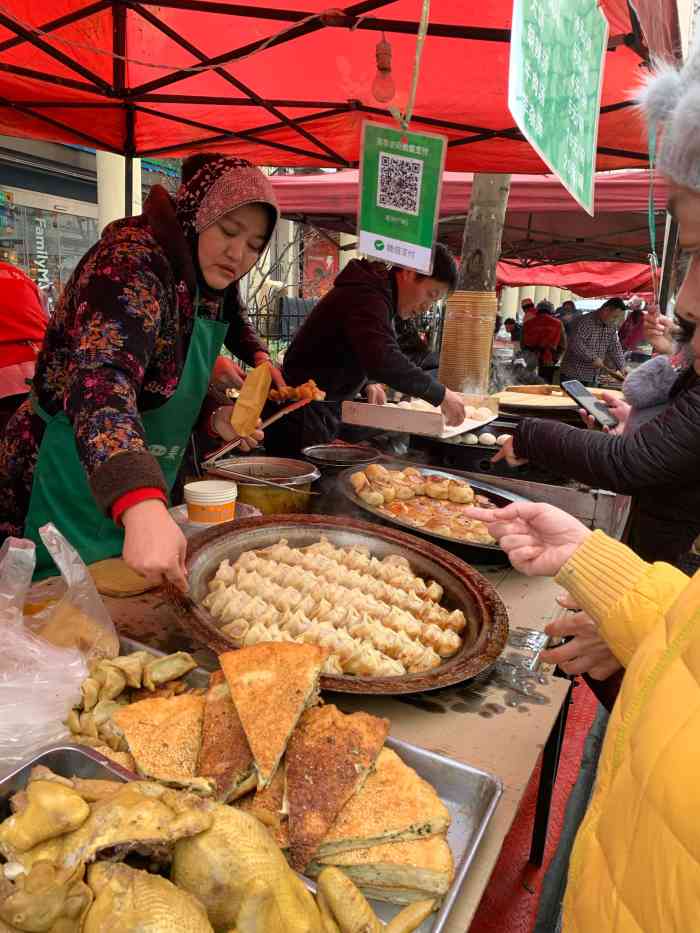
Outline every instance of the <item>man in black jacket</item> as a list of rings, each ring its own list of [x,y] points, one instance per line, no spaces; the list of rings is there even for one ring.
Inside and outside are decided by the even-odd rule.
[[[394,325],[394,319],[409,320],[425,312],[456,287],[457,269],[453,258],[443,244],[436,244],[434,267],[431,277],[414,271],[363,260],[352,260],[336,279],[334,286],[316,305],[297,332],[285,355],[283,373],[287,385],[299,385],[311,378],[326,392],[327,401],[310,405],[270,426],[265,435],[265,449],[272,455],[291,455],[309,444],[330,442],[337,437],[340,429],[340,404],[363,390],[368,401],[379,405],[387,401],[382,384],[441,407],[447,423],[455,426],[465,418],[464,404],[460,396],[439,383],[432,375],[412,362],[400,349]]]

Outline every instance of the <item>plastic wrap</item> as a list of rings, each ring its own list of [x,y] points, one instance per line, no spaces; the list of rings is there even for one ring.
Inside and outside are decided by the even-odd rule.
[[[26,615],[24,610],[35,565],[35,546],[31,541],[9,538],[0,550],[0,617],[2,648],[0,655],[0,777],[45,746],[71,738],[64,722],[71,708],[80,701],[82,681],[88,676],[88,660],[97,657],[112,657],[118,654],[118,640],[114,626],[83,562],[75,550],[51,524],[39,530],[44,542],[60,570],[65,584],[65,593],[37,615]]]

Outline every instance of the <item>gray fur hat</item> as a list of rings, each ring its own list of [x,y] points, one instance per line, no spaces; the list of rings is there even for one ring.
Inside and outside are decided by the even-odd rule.
[[[651,127],[656,127],[661,139],[659,147],[657,164],[660,171],[678,184],[700,192],[700,43],[691,52],[685,65],[680,69],[666,63],[657,63],[638,94],[639,105]]]

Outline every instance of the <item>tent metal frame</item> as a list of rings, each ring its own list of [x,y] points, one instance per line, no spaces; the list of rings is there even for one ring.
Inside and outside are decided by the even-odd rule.
[[[131,163],[134,157],[164,155],[177,150],[210,146],[226,140],[240,139],[278,151],[319,159],[337,167],[356,167],[356,162],[347,160],[313,134],[313,124],[330,116],[353,112],[386,117],[386,111],[354,101],[265,100],[225,68],[264,45],[270,48],[327,28],[343,28],[412,35],[418,31],[418,22],[393,20],[369,15],[387,5],[392,0],[363,0],[336,11],[311,14],[302,10],[279,9],[213,0],[96,0],[84,8],[42,24],[38,31],[44,35],[111,9],[113,14],[113,80],[111,85],[85,66],[0,11],[0,24],[16,35],[0,43],[0,53],[27,42],[76,74],[74,78],[52,76],[30,68],[0,62],[0,71],[91,94],[84,102],[0,100],[0,107],[11,108],[55,128],[70,131],[97,148],[116,151],[96,135],[79,132],[44,111],[61,108],[82,109],[117,108],[124,111],[126,123],[126,142],[121,154],[126,155],[126,175],[131,185]],[[197,64],[211,70],[239,92],[242,97],[204,96],[159,92],[192,74],[188,69],[175,69],[170,73],[134,87],[126,86],[125,76],[127,12],[139,16],[195,58]],[[253,106],[265,109],[274,121],[238,131],[158,111],[157,116],[207,133],[178,144],[137,150],[133,139],[136,113],[154,113],[148,106],[162,104],[206,104],[212,106]],[[151,8],[156,7],[260,19],[292,24],[286,32],[241,46],[211,58],[165,23]],[[497,138],[524,139],[516,126],[497,129],[429,118],[418,113],[412,117],[415,125],[455,130],[463,134],[448,141],[452,149]],[[431,23],[427,34],[457,40],[508,43],[511,30]],[[631,32],[609,38],[608,55],[622,45],[633,49],[645,64],[649,59],[634,7],[628,2]],[[647,153],[599,146],[598,153],[638,161],[641,168],[648,164]],[[265,134],[286,126],[304,141],[299,146],[280,143],[265,138]],[[624,100],[600,109],[602,115],[633,105],[634,100]],[[297,117],[287,115],[283,110],[314,109],[318,112]],[[128,211],[132,202],[127,192]]]

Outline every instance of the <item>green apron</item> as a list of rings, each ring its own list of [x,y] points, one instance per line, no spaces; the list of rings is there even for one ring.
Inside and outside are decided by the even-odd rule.
[[[34,400],[34,409],[46,423],[35,469],[24,535],[36,543],[36,580],[56,574],[58,570],[39,537],[39,527],[51,521],[76,549],[86,564],[122,554],[124,531],[100,511],[91,492],[86,474],[79,458],[73,428],[64,411],[49,417]],[[159,461],[169,492],[175,482],[193,427],[197,420],[209,385],[212,369],[226,335],[228,324],[219,320],[202,319],[197,313],[199,302],[197,296],[193,331],[184,367],[174,395],[160,407],[140,414],[149,451]]]

